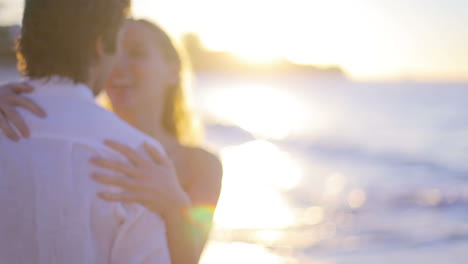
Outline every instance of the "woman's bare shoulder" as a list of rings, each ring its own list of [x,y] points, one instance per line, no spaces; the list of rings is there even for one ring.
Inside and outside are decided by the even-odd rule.
[[[196,174],[200,175],[204,175],[208,174],[212,176],[216,176],[221,177],[222,175],[222,165],[220,160],[218,156],[211,152],[203,148],[195,147],[186,147],[185,150],[186,156],[186,160],[188,164],[192,171],[197,172]]]
[[[193,200],[199,203],[216,204],[219,198],[221,189],[223,169],[220,159],[214,154],[202,148],[194,148],[184,147],[184,151],[185,153],[183,169],[185,177],[185,188]]]

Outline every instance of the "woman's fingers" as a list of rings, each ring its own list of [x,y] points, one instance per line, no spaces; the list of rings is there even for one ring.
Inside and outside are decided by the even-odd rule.
[[[152,146],[147,142],[145,142],[144,145],[145,151],[148,153],[155,163],[167,165],[168,159],[164,153]]]
[[[39,117],[44,118],[47,116],[46,112],[37,104],[33,101],[30,99],[23,96],[13,96],[9,98],[9,101],[14,105],[19,106],[28,110]]]
[[[109,140],[105,140],[104,144],[111,148],[125,156],[131,163],[137,166],[144,166],[148,163],[146,159],[142,157],[135,151],[130,147],[128,146],[115,141]]]
[[[3,109],[3,111],[4,115],[9,122],[15,126],[23,137],[28,138],[30,135],[30,131],[24,120],[21,117],[17,110],[12,107],[8,107]]]
[[[119,202],[136,203],[140,200],[139,199],[138,195],[130,192],[115,193],[111,193],[101,192],[97,194],[101,199],[112,202]]]
[[[98,182],[105,184],[111,185],[125,189],[132,190],[137,190],[138,186],[131,178],[119,176],[113,175],[115,176],[110,176],[103,174],[98,173],[94,173],[93,175],[92,173],[92,178]]]
[[[10,139],[14,141],[18,141],[21,139],[10,125],[3,112],[1,110],[0,113],[0,130]]]
[[[98,157],[95,157],[90,160],[90,162],[99,167],[105,168],[117,172],[122,173],[130,177],[133,177],[137,175],[136,170],[133,166],[123,163]]]
[[[29,99],[19,94],[24,93],[32,92],[34,89],[26,83],[14,83],[10,84],[7,84],[0,87],[1,96],[0,99],[0,130],[2,130],[7,137],[17,142],[20,138],[14,128],[15,126],[22,137],[30,137],[30,131],[23,119],[16,109],[16,105],[22,107],[41,117],[45,117],[45,113],[39,106]]]
[[[10,86],[13,92],[18,93],[29,93],[35,90],[34,89],[34,88],[28,84],[24,82],[22,83],[7,84]]]

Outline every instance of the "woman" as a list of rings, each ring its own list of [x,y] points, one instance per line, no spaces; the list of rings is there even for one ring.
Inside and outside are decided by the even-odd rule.
[[[120,164],[114,161],[96,157],[91,161],[96,165],[129,176],[119,178],[106,175],[92,175],[95,180],[101,183],[120,187],[124,191],[121,195],[106,193],[98,195],[103,199],[114,202],[137,202],[163,217],[166,223],[168,240],[172,263],[197,263],[207,239],[212,221],[212,216],[220,194],[222,170],[219,160],[213,155],[200,148],[191,147],[196,141],[193,118],[188,108],[185,96],[184,75],[186,65],[167,34],[157,26],[145,20],[129,20],[124,27],[121,52],[118,64],[111,75],[106,86],[107,100],[112,110],[120,117],[136,128],[155,138],[165,147],[170,160],[164,160],[151,146],[146,146],[146,150],[155,161],[150,162],[128,147],[117,142],[106,142],[108,146],[121,153],[131,161],[132,166]],[[0,88],[0,129],[13,140],[20,140],[10,124],[14,125],[25,138],[29,135],[28,128],[16,111],[15,106],[23,107],[40,116],[45,116],[41,108],[20,94],[33,89],[24,84],[9,84]],[[174,212],[171,203],[180,202],[184,198],[190,209],[184,212]],[[162,186],[167,186],[166,190],[162,190]]]

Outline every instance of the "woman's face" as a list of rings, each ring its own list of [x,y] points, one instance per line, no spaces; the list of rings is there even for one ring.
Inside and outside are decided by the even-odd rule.
[[[116,113],[125,115],[130,111],[134,110],[140,107],[154,111],[162,112],[165,95],[168,86],[173,84],[174,76],[171,64],[167,62],[158,43],[157,37],[148,26],[140,22],[128,21],[124,27],[118,61],[106,85],[106,91],[111,101],[113,109]],[[152,113],[152,115],[157,114],[161,115],[161,113]],[[154,108],[159,105],[159,109]]]

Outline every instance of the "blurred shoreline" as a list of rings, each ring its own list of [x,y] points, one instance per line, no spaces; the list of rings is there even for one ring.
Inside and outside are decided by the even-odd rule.
[[[464,84],[468,83],[467,79],[458,74],[446,75],[440,75],[427,73],[424,76],[416,75],[381,77],[362,79],[353,79],[344,69],[337,65],[321,66],[300,64],[294,63],[283,58],[268,62],[254,62],[243,59],[230,52],[209,50],[202,43],[198,35],[194,33],[188,33],[181,37],[181,43],[189,59],[193,71],[197,76],[212,75],[243,80],[269,80],[271,81],[289,79],[304,79],[318,81],[345,81],[363,83],[374,83],[397,84],[405,83],[436,84]],[[0,26],[0,71],[10,71],[11,68],[16,68],[15,41],[20,36],[21,28],[18,24],[11,26]]]
[[[243,60],[228,52],[224,52],[212,51],[205,48],[196,34],[190,33],[182,37],[182,43],[190,60],[193,71],[197,73],[212,73],[234,77],[258,78],[262,79],[274,77],[290,77],[305,76],[320,80],[348,80],[347,76],[341,68],[337,66],[321,67],[310,65],[304,65],[296,64],[287,60],[283,59],[268,63],[254,63]],[[14,67],[16,63],[15,58],[14,44],[20,33],[20,26],[0,27],[0,67]]]

